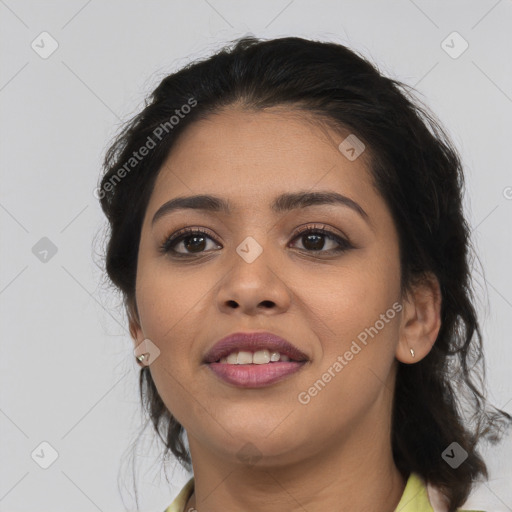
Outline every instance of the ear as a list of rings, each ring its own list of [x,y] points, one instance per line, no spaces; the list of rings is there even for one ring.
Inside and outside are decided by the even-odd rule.
[[[129,328],[130,334],[134,342],[134,348],[138,346],[145,338],[140,323],[139,315],[135,299],[130,299],[127,304],[127,309],[129,324]]]
[[[431,350],[437,338],[441,325],[441,305],[442,299],[439,281],[433,273],[429,272],[420,281],[413,285],[403,301],[404,308],[401,321],[398,345],[396,351],[396,358],[403,363],[412,364],[422,360]],[[415,352],[413,358],[410,348]]]

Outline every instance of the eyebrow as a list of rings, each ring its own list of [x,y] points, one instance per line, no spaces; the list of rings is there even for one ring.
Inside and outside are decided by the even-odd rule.
[[[294,193],[285,193],[276,197],[271,205],[272,211],[276,213],[288,212],[296,209],[309,207],[310,206],[332,204],[348,207],[359,214],[370,225],[369,217],[363,208],[356,202],[348,197],[332,191],[306,192],[299,191]],[[230,202],[220,197],[209,195],[197,195],[191,196],[178,197],[170,200],[163,204],[155,214],[152,221],[153,226],[157,220],[174,211],[182,209],[191,209],[209,212],[219,212],[228,214],[232,213],[232,207]]]

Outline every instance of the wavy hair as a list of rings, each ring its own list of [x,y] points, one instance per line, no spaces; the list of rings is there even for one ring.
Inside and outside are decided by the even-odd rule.
[[[106,153],[98,196],[110,228],[105,254],[105,266],[109,279],[121,293],[128,316],[136,314],[135,292],[137,257],[143,217],[159,170],[180,133],[190,124],[236,104],[254,111],[277,106],[308,113],[315,119],[343,132],[348,129],[364,142],[371,156],[370,172],[376,187],[388,206],[399,234],[402,292],[431,272],[439,279],[442,294],[441,327],[436,341],[428,356],[414,364],[398,363],[392,414],[392,447],[395,463],[405,479],[413,471],[443,492],[453,512],[467,499],[474,484],[481,477],[488,478],[487,467],[477,450],[477,443],[484,437],[495,443],[501,438],[503,424],[509,425],[512,417],[487,403],[485,396],[485,371],[481,332],[476,313],[470,266],[473,249],[462,205],[464,178],[460,157],[440,123],[414,95],[414,90],[401,82],[384,76],[365,58],[341,44],[290,37],[268,40],[244,36],[207,58],[192,63],[162,79],[143,108],[121,131]],[[184,442],[184,429],[163,403],[148,368],[140,370],[140,398],[156,432],[165,446],[164,456],[170,451],[187,470],[191,468],[190,454]],[[440,455],[454,441],[468,452],[468,458],[455,470]],[[134,162],[134,152],[152,145],[145,157]]]

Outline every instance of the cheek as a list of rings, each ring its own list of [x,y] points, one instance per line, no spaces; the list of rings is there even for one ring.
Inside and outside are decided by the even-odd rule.
[[[348,428],[362,419],[382,393],[393,387],[391,376],[399,330],[399,303],[386,300],[386,293],[379,295],[375,287],[363,294],[357,286],[350,291],[348,285],[344,292],[337,295],[336,301],[330,300],[331,311],[316,325],[329,324],[329,329],[321,329],[318,346],[321,351],[316,360],[311,373],[300,391],[299,401],[302,413],[314,422],[314,418],[321,417],[325,429],[332,429],[334,434],[337,428],[344,425]],[[336,314],[332,315],[333,303]],[[324,311],[328,311],[326,302]]]
[[[375,250],[364,250],[355,255],[341,267],[334,267],[327,272],[316,272],[314,279],[303,277],[300,281],[309,285],[297,287],[296,292],[304,302],[302,310],[306,315],[311,312],[310,324],[319,328],[319,335],[336,342],[334,346],[340,350],[360,333],[374,325],[400,298],[400,277],[398,256],[386,258]],[[384,320],[392,320],[397,314],[393,309]],[[333,348],[333,343],[328,343],[326,348]],[[385,330],[389,331],[389,321]]]
[[[206,334],[205,326],[201,324],[201,318],[206,318],[205,303],[204,299],[218,280],[218,276],[203,272],[173,268],[167,263],[153,260],[150,264],[145,264],[145,260],[141,256],[137,273],[136,299],[144,335],[156,345],[160,351],[159,357],[150,366],[151,375],[159,393],[167,408],[179,419],[190,413],[190,397],[200,395],[205,392],[195,388],[194,372],[197,372],[197,354]]]
[[[146,336],[150,339],[154,339],[160,350],[170,355],[174,353],[179,354],[182,358],[189,353],[183,351],[185,347],[191,348],[196,332],[200,330],[197,321],[202,312],[203,303],[202,299],[215,284],[217,276],[195,270],[173,266],[163,258],[158,260],[154,259],[148,264],[143,263],[145,258],[141,258],[137,274],[137,286],[136,297],[142,325]]]
[[[350,403],[356,408],[372,401],[388,378],[394,359],[399,333],[399,324],[401,306],[399,301],[400,295],[399,266],[396,259],[378,257],[376,250],[354,260],[354,264],[342,269],[338,268],[328,278],[317,281],[320,286],[312,287],[302,295],[306,303],[305,311],[314,312],[309,321],[316,323],[314,331],[318,338],[317,371],[311,384],[320,378],[319,389],[327,383],[317,403],[328,408],[331,400],[340,407],[347,407]],[[340,412],[335,404],[333,414]]]

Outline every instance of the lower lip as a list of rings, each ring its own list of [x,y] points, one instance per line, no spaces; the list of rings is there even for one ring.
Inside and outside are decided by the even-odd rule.
[[[301,369],[305,362],[293,362],[274,362],[260,365],[256,364],[246,364],[210,363],[207,365],[218,377],[231,384],[245,388],[257,388],[266,386],[282,380]]]

